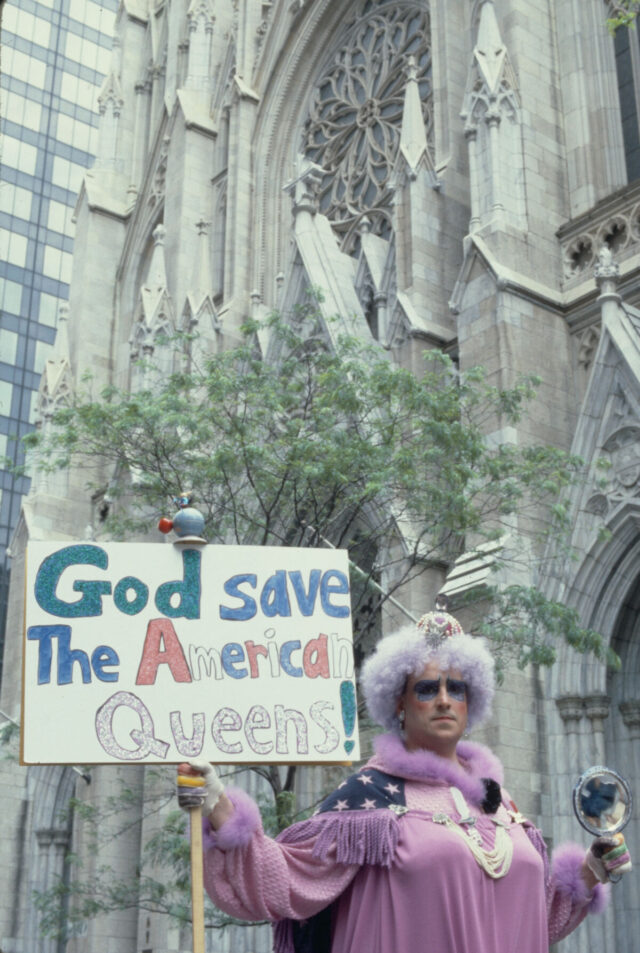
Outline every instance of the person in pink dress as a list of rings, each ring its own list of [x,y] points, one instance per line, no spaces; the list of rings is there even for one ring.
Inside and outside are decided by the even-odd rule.
[[[493,659],[483,641],[463,633],[457,621],[447,613],[436,612],[382,640],[363,666],[361,686],[371,717],[387,731],[374,740],[375,753],[365,766],[325,799],[314,817],[291,826],[274,840],[264,835],[257,805],[240,788],[224,790],[212,766],[195,760],[178,768],[183,777],[203,776],[205,840],[204,875],[206,890],[219,908],[240,919],[273,921],[275,953],[548,953],[550,945],[573,931],[588,913],[602,912],[607,901],[609,871],[626,872],[631,866],[625,844],[599,837],[587,852],[575,843],[559,846],[550,864],[541,833],[517,809],[503,785],[503,767],[489,748],[462,738],[489,714],[495,686]],[[193,791],[182,789],[184,807]]]

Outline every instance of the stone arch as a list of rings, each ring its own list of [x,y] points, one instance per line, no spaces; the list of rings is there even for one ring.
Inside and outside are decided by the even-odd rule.
[[[622,660],[620,673],[608,673],[606,696],[610,699],[610,712],[605,727],[605,751],[617,768],[628,777],[633,791],[637,792],[640,784],[640,571],[638,571],[634,583],[627,592],[618,615],[612,637],[612,646]]]
[[[34,891],[42,892],[50,889],[60,880],[64,880],[68,870],[66,859],[71,846],[72,813],[69,809],[70,801],[74,793],[77,776],[72,768],[55,765],[39,765],[28,768],[27,778],[27,801],[30,807],[27,823],[25,827],[23,847],[27,856],[31,858],[25,883],[24,906],[24,922],[25,950],[41,953],[59,953],[66,948],[66,940],[49,937],[41,937],[39,930],[39,914],[34,905],[32,898]],[[64,906],[61,900],[60,917],[64,917]]]
[[[578,609],[584,625],[595,629],[603,635],[608,645],[612,645],[618,622],[618,612],[635,584],[640,552],[640,500],[629,499],[621,506],[607,525],[612,534],[610,539],[595,542],[582,561],[564,597],[564,601]],[[565,644],[558,651],[558,660],[552,671],[550,685],[553,698],[598,692],[605,693],[607,688],[607,667],[586,656],[578,655]]]
[[[566,601],[579,609],[583,624],[598,630],[621,658],[623,668],[618,672],[609,671],[604,663],[577,654],[565,646],[559,652],[559,658],[548,679],[550,700],[549,719],[549,764],[553,809],[550,820],[554,841],[575,840],[587,841],[571,814],[571,792],[577,778],[590,764],[603,763],[621,771],[636,792],[640,781],[640,572],[640,500],[631,499],[621,506],[609,525],[613,535],[609,540],[596,543],[584,558],[566,595]],[[636,901],[633,889],[624,883],[613,890],[612,907],[603,918],[590,918],[580,938],[570,937],[563,944],[564,953],[575,953],[588,947],[605,951],[631,947],[625,922],[634,920]],[[640,824],[634,819],[624,833],[632,849],[640,850]]]

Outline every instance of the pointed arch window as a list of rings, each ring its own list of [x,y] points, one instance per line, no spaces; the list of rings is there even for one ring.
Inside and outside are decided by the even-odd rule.
[[[428,141],[433,139],[430,25],[428,6],[413,0],[361,0],[340,39],[325,62],[314,88],[303,133],[302,153],[325,170],[319,192],[319,210],[329,218],[346,251],[352,251],[359,219],[366,214],[370,219],[373,233],[386,237],[391,229],[392,174],[399,146],[408,60],[413,55],[417,66],[417,77]]]
[[[637,30],[621,27],[615,32],[614,43],[618,88],[627,177],[628,183],[640,178],[640,130],[638,112],[640,101],[640,34]]]

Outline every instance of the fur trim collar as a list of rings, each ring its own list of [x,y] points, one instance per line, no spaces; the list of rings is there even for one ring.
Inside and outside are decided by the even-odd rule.
[[[500,784],[503,784],[503,768],[496,756],[485,746],[474,742],[462,741],[457,745],[457,753],[461,763],[457,765],[428,750],[407,751],[401,739],[396,734],[385,734],[377,737],[374,741],[375,754],[369,763],[373,767],[409,780],[425,781],[433,783],[439,783],[457,787],[469,801],[477,805],[481,805],[486,793],[482,778],[492,778]]]

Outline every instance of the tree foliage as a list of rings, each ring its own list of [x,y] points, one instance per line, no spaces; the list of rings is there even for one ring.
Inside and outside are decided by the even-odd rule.
[[[76,825],[81,827],[91,857],[100,858],[102,847],[116,839],[138,835],[137,827],[146,819],[157,816],[156,831],[146,840],[138,868],[130,879],[119,877],[107,863],[87,865],[77,852],[67,856],[68,875],[57,879],[49,890],[34,892],[33,901],[39,913],[40,932],[44,936],[65,940],[83,932],[87,920],[116,911],[132,909],[168,916],[177,925],[191,929],[191,885],[190,846],[187,815],[180,810],[171,808],[175,803],[175,787],[165,772],[146,768],[144,816],[134,814],[131,821],[131,808],[138,795],[126,787],[97,807],[81,799],[73,799],[66,810],[73,812]],[[296,812],[293,793],[284,791],[276,800],[264,796],[258,798],[264,830],[273,837],[285,826],[307,817],[310,811]],[[222,929],[230,925],[249,926],[247,922],[228,915],[218,909],[205,897],[205,929]],[[227,784],[234,779],[234,768],[222,773]]]
[[[118,539],[148,533],[175,493],[192,488],[206,521],[205,535],[211,543],[346,547],[359,571],[352,574],[352,598],[356,635],[362,650],[379,620],[380,609],[388,597],[431,567],[449,565],[457,555],[528,522],[530,535],[561,534],[568,521],[559,496],[581,473],[581,462],[555,447],[495,442],[485,435],[518,422],[534,398],[537,380],[523,377],[508,389],[491,385],[480,367],[459,374],[450,359],[438,352],[427,352],[421,377],[394,365],[382,350],[336,332],[329,347],[312,298],[289,324],[274,314],[264,324],[246,323],[240,345],[197,362],[191,356],[198,341],[182,339],[165,344],[181,352],[181,369],[168,376],[148,361],[143,368],[144,387],[134,392],[111,386],[94,395],[91,378],[69,406],[58,411],[50,428],[27,438],[42,468],[80,466],[93,492],[106,489],[112,508],[101,530]],[[519,601],[517,621],[505,613],[497,648],[502,657],[511,652],[519,663],[551,661],[554,649],[541,638],[526,639],[527,616],[539,611],[539,603]],[[593,637],[588,647],[602,657],[605,648]],[[542,550],[541,538],[528,541],[531,552]],[[258,339],[268,341],[266,361],[257,346]]]
[[[610,7],[610,16],[607,20],[607,24],[611,33],[614,35],[618,28],[623,27],[635,27],[635,22],[637,18],[640,7],[640,0],[612,0]]]

